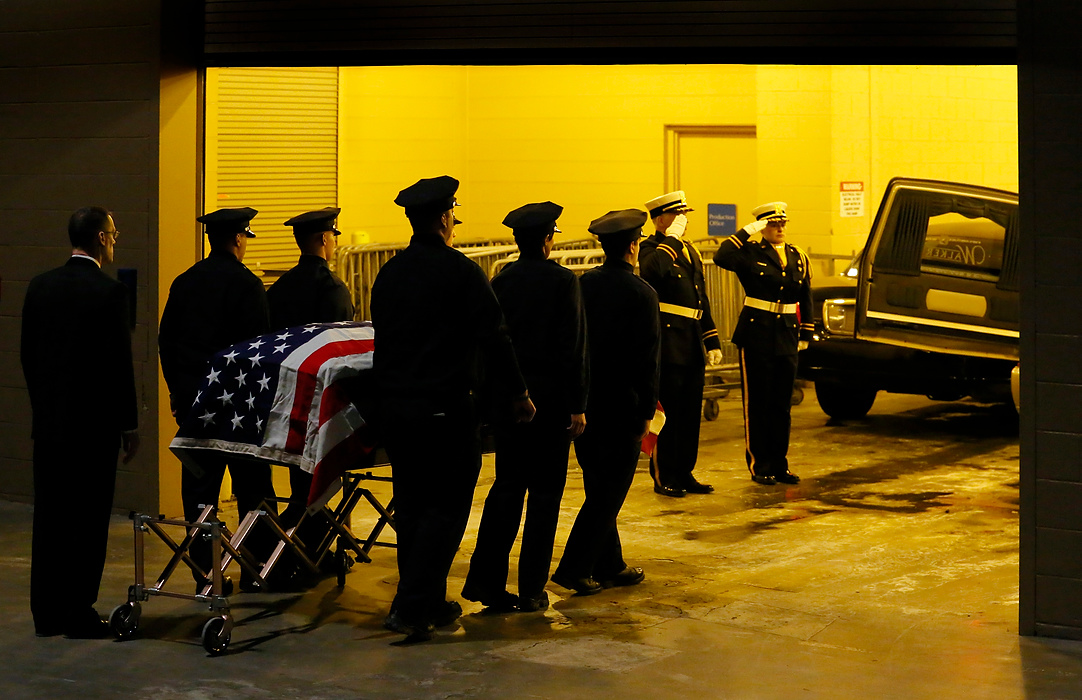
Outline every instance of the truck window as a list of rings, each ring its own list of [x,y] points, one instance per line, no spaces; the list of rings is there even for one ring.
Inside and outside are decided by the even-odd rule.
[[[1005,227],[985,217],[968,218],[954,211],[930,217],[921,257],[920,272],[994,282],[998,281],[1003,262]]]

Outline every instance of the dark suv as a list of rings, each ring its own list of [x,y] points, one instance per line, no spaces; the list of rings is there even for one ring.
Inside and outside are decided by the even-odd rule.
[[[862,417],[871,409],[878,391],[926,395],[932,399],[953,400],[969,396],[982,401],[1011,403],[1011,377],[1018,364],[1019,321],[1018,232],[1017,193],[957,183],[895,177],[888,185],[864,248],[841,275],[813,282],[816,333],[808,348],[800,353],[798,377],[814,382],[817,398],[824,412],[837,419]]]

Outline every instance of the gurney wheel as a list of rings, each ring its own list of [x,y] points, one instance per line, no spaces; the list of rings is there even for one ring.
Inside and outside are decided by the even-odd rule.
[[[348,551],[341,549],[335,553],[337,567],[337,584],[339,588],[344,588],[346,581],[346,576],[352,568],[353,560]]]
[[[719,414],[719,405],[717,399],[706,399],[704,402],[704,408],[703,413],[706,420],[711,421],[716,420]]]
[[[127,602],[116,607],[111,613],[109,617],[109,624],[114,636],[118,639],[125,639],[130,637],[135,633],[138,628],[141,612],[141,605],[137,602]]]
[[[226,650],[230,642],[231,637],[230,633],[225,631],[227,622],[225,617],[215,617],[208,620],[204,626],[202,632],[202,645],[207,652],[213,656],[219,655]]]

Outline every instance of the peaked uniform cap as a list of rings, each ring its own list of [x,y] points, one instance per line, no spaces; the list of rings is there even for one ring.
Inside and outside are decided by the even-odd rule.
[[[636,209],[624,209],[626,210],[611,211],[601,217],[591,221],[588,231],[599,237],[617,234],[631,234],[637,232],[639,236],[643,235],[641,229],[648,217],[646,212]]]
[[[410,186],[400,191],[394,202],[398,205],[404,207],[407,215],[430,212],[435,213],[447,211],[458,205],[455,195],[459,186],[459,181],[452,177],[444,175],[439,177],[422,179]]]
[[[755,207],[752,211],[752,215],[758,220],[781,218],[787,218],[787,202],[776,201],[778,202],[772,202]]]
[[[560,231],[556,225],[556,221],[562,213],[563,207],[550,201],[526,204],[508,213],[503,220],[502,224],[518,232],[535,232],[548,234]]]
[[[294,227],[294,235],[332,231],[336,237],[341,233],[335,226],[335,221],[342,209],[335,207],[327,207],[319,210],[311,211],[292,217],[282,225]]]
[[[685,192],[681,190],[677,190],[657,197],[647,202],[646,207],[649,212],[650,218],[655,218],[660,215],[666,213],[680,213],[694,211],[687,203]]]
[[[249,222],[258,214],[258,210],[248,207],[241,208],[223,208],[199,217],[195,220],[205,225],[207,234],[226,234],[245,233],[247,237],[252,238],[256,235],[250,231]]]

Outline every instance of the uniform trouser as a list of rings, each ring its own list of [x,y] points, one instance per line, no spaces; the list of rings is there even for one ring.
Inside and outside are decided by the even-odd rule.
[[[668,486],[684,487],[696,465],[702,410],[705,366],[690,366],[662,363],[660,368],[659,389],[659,400],[665,413],[665,426],[658,435],[654,453],[651,459],[651,473],[656,483]]]
[[[321,511],[309,516],[300,522],[307,509],[309,495],[312,487],[313,475],[305,471],[298,466],[292,465],[289,468],[290,492],[289,503],[279,518],[286,530],[300,524],[294,534],[294,538],[300,541],[311,555],[329,531],[331,525]]]
[[[617,524],[617,518],[633,480],[642,441],[636,439],[633,430],[634,421],[605,425],[593,420],[575,443],[575,452],[583,473],[585,498],[568,538],[563,555],[557,569],[562,576],[603,580],[626,569]]]
[[[182,471],[181,489],[185,519],[190,522],[198,518],[205,505],[217,505],[227,464],[232,482],[232,490],[237,500],[238,520],[243,520],[249,511],[257,510],[264,499],[275,495],[269,465],[240,461],[230,462],[226,456],[209,451],[202,451],[199,462],[204,474],[197,476],[187,467]],[[276,539],[269,530],[257,524],[244,543],[246,549],[262,563],[270,555]],[[192,544],[189,551],[193,560],[208,574],[211,563],[211,543],[199,537]],[[268,503],[269,507],[277,513],[274,503]],[[202,580],[192,572],[197,582]]]
[[[791,419],[791,400],[797,367],[797,355],[772,355],[760,354],[740,348],[740,359],[746,445],[746,458],[749,469],[753,474],[766,475],[781,475],[788,471],[787,453],[789,442]]]
[[[548,579],[562,496],[566,480],[570,444],[567,426],[556,422],[539,422],[535,419],[532,423],[504,425],[496,431],[495,481],[486,499],[468,575],[463,590],[466,597],[483,600],[505,592],[509,570],[508,560],[522,519],[524,500],[528,497],[518,567],[518,589],[521,596],[533,597],[541,593]]]
[[[432,620],[446,600],[446,579],[467,525],[481,462],[479,426],[471,406],[435,415],[398,414],[390,410],[382,414],[384,443],[392,466],[394,509],[399,581],[392,609],[405,619],[412,621]]]
[[[109,523],[112,507],[120,442],[120,432],[107,431],[98,435],[40,437],[34,440],[33,456],[34,496],[30,603],[37,631],[61,628],[66,624],[83,622],[96,602],[106,558]]]

